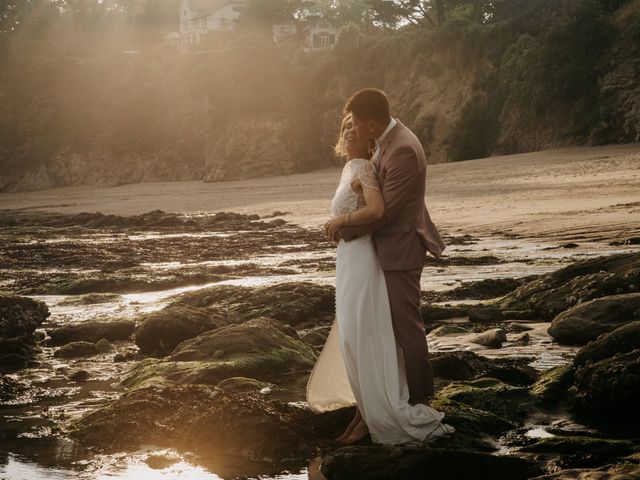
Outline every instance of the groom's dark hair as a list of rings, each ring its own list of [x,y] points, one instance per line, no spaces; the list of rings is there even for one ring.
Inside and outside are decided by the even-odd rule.
[[[343,111],[345,115],[351,113],[355,114],[359,118],[365,120],[373,120],[386,125],[390,121],[389,104],[386,94],[381,90],[373,88],[365,88],[352,95],[347,102]]]

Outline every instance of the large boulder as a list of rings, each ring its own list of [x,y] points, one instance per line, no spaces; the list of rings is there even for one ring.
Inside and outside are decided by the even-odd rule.
[[[490,412],[511,422],[518,422],[534,409],[535,397],[531,395],[528,389],[524,387],[510,385],[495,378],[487,377],[482,377],[468,381],[458,381],[450,383],[438,393],[439,397],[464,403],[478,409]]]
[[[308,282],[298,282],[294,283],[284,283],[259,287],[247,287],[227,285],[221,286],[215,286],[183,294],[170,305],[204,308],[214,306],[223,308],[228,312],[230,317],[235,317],[236,321],[243,321],[260,317],[269,317],[290,325],[302,328],[322,324],[331,324],[335,315],[335,294],[334,287],[326,285],[319,285]]]
[[[272,319],[260,318],[239,324],[233,324],[209,331],[179,344],[169,356],[162,360],[148,359],[137,364],[123,382],[124,386],[133,387],[158,384],[176,384],[197,383],[214,385],[226,378],[242,376],[264,381],[270,381],[275,377],[289,373],[299,373],[308,372],[315,364],[316,354],[313,348],[298,338],[295,331]]]
[[[23,336],[31,336],[35,330],[43,323],[50,314],[48,308],[44,302],[25,297],[9,295],[0,295],[0,338],[11,338]]]
[[[593,362],[587,362],[576,369],[573,389],[575,406],[578,411],[585,413],[597,421],[605,421],[609,419],[616,419],[627,423],[640,421],[640,412],[638,408],[638,400],[640,396],[640,348],[628,352],[615,354],[608,358]]]
[[[640,348],[640,321],[635,321],[617,328],[611,332],[603,335],[589,343],[578,351],[574,359],[574,365],[578,366],[582,366],[589,362],[596,362],[620,353],[626,353]]]
[[[94,321],[87,321],[80,324],[70,325],[49,329],[46,330],[51,339],[51,344],[56,346],[78,341],[85,341],[95,343],[102,339],[111,341],[124,340],[129,340],[135,328],[135,322],[131,320],[115,320],[106,322]]]
[[[636,252],[594,258],[583,260],[553,272],[546,274],[520,287],[503,299],[500,303],[502,310],[533,310],[543,319],[551,320],[560,313],[580,303],[610,295],[640,292],[640,253]]]
[[[247,461],[272,463],[296,462],[300,468],[314,452],[316,446],[339,434],[354,413],[351,408],[317,415],[306,409],[256,393],[225,392],[213,386],[197,385],[183,385],[161,388],[151,387],[135,390],[85,416],[73,424],[71,434],[85,445],[99,447],[108,451],[121,451],[151,444],[161,447],[194,452],[206,458],[210,463],[240,466]]]
[[[353,446],[341,448],[330,453],[323,458],[321,469],[326,478],[333,480],[350,480],[354,479],[371,480],[411,480],[425,478],[431,478],[441,480],[483,480],[487,479],[500,480],[511,480],[526,479],[536,471],[526,460],[512,456],[498,456],[485,453],[437,448],[412,448],[389,446]]]
[[[142,354],[161,356],[171,353],[175,347],[183,341],[194,337],[206,331],[218,328],[229,323],[228,314],[219,308],[202,308],[186,306],[178,306],[172,305],[161,310],[147,314],[140,319],[140,323],[135,332],[135,342]]]
[[[554,339],[561,343],[573,345],[585,345],[588,341],[596,339],[600,335],[614,330],[620,326],[635,320],[640,320],[640,293],[607,296],[582,303],[556,316],[549,327],[548,332]]]
[[[94,343],[82,341],[74,342],[66,344],[54,352],[54,357],[59,358],[72,358],[96,355],[101,352]]]

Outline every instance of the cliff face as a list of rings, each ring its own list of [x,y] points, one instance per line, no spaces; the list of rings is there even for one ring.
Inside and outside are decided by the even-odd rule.
[[[351,93],[368,85],[384,89],[390,97],[392,113],[413,130],[423,143],[430,164],[535,150],[564,145],[640,142],[640,0],[617,2],[622,7],[607,12],[595,1],[539,0],[515,16],[486,25],[452,19],[436,30],[414,29],[366,34],[353,31],[329,53],[313,54],[280,50],[262,38],[242,35],[212,49],[183,55],[160,49],[127,56],[84,59],[35,57],[13,62],[0,75],[0,191],[29,190],[80,184],[107,186],[135,182],[196,179],[218,181],[292,173],[340,163],[330,150],[337,138],[342,106]]]

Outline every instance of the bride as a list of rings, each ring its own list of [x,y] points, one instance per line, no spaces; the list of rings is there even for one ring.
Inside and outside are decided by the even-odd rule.
[[[336,272],[336,316],[328,337],[308,380],[306,396],[311,409],[318,413],[356,405],[357,411],[353,421],[336,441],[343,444],[353,444],[370,433],[373,442],[379,444],[420,444],[454,432],[455,428],[442,422],[444,414],[425,404],[410,404],[403,357],[394,335],[386,283],[373,246],[370,233],[348,242],[340,240],[337,247]],[[362,225],[374,222],[384,215],[385,207],[374,165],[371,161],[371,146],[368,139],[359,137],[349,114],[342,121],[336,152],[347,159],[331,208],[333,217],[325,226],[325,231],[331,236],[342,225]]]

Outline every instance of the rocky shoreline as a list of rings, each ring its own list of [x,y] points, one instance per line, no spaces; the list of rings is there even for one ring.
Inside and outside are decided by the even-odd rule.
[[[189,216],[155,212],[133,217],[104,216],[100,214],[56,215],[3,211],[0,215],[3,272],[0,281],[0,343],[2,347],[0,394],[0,444],[9,452],[23,450],[28,443],[44,451],[51,442],[74,442],[83,448],[82,459],[136,452],[149,445],[176,453],[146,455],[148,466],[157,461],[161,469],[185,459],[226,478],[306,471],[310,478],[415,479],[427,471],[438,479],[598,478],[636,478],[640,473],[640,424],[635,406],[640,395],[640,249],[581,259],[547,273],[533,274],[525,261],[519,278],[486,278],[424,293],[422,307],[436,381],[435,408],[442,410],[457,433],[419,448],[376,446],[368,440],[356,446],[338,448],[329,441],[340,433],[354,411],[350,408],[316,416],[304,402],[306,380],[328,333],[333,316],[332,249],[319,234],[287,223],[281,211],[269,218],[232,214]],[[567,347],[563,362],[543,370],[525,350],[541,340],[550,352]],[[430,267],[436,271],[489,262],[487,252],[475,251],[468,255],[457,253]],[[473,250],[477,238],[448,237],[447,242]],[[204,277],[189,277],[190,271],[226,267]],[[437,347],[453,340],[464,346],[448,352]],[[35,413],[42,418],[32,425],[24,418]],[[169,288],[167,295],[161,297],[156,291]],[[505,261],[493,256],[492,265]]]

